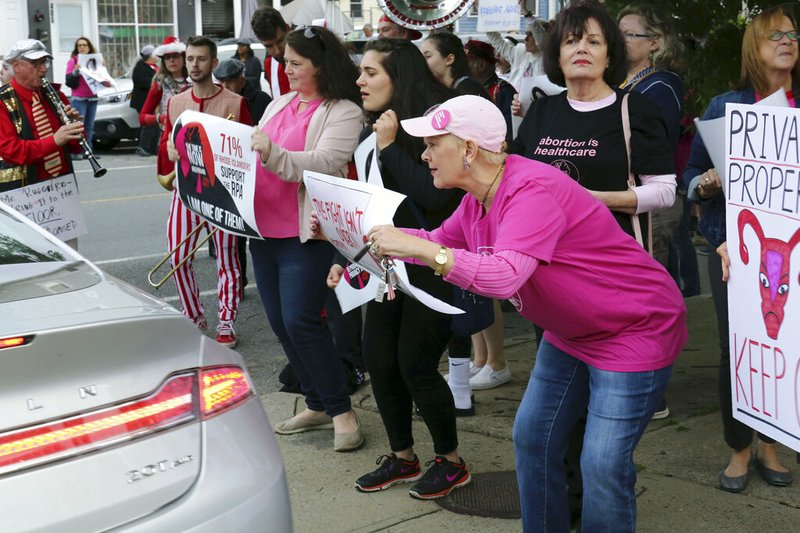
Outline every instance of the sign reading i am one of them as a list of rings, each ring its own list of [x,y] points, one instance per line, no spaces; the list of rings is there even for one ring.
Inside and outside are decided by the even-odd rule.
[[[726,177],[725,181],[727,244],[731,264],[728,284],[732,397],[734,418],[800,452],[800,299],[800,145],[800,111],[791,108],[727,104],[725,121]]]

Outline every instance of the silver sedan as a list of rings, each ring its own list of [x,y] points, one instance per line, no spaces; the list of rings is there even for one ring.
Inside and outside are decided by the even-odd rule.
[[[172,307],[108,275],[0,201],[0,503],[3,531],[265,531],[292,531],[290,506],[284,467],[269,422],[239,354],[213,342]]]

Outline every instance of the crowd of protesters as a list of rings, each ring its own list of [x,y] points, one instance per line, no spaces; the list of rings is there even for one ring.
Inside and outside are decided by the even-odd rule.
[[[648,4],[631,4],[613,17],[602,4],[588,0],[568,4],[553,21],[531,20],[522,39],[496,33],[466,42],[445,30],[423,35],[385,16],[380,19],[356,66],[344,41],[323,25],[293,29],[276,8],[257,8],[250,25],[268,53],[262,65],[245,39],[239,39],[234,57],[218,59],[216,44],[206,37],[166,38],[159,46],[145,45],[133,70],[132,107],[138,111],[142,128],[137,155],[157,155],[158,182],[171,191],[177,152],[168,134],[182,110],[195,109],[255,126],[251,142],[260,162],[256,173],[260,239],[249,242],[255,278],[267,319],[285,352],[306,408],[274,426],[278,435],[333,429],[333,450],[347,453],[363,447],[366,438],[350,401],[349,372],[367,372],[386,433],[386,453],[353,482],[360,492],[381,491],[399,483],[411,483],[412,498],[437,499],[473,481],[467,462],[459,453],[456,417],[474,414],[472,391],[497,387],[513,380],[503,354],[501,301],[508,298],[537,331],[538,353],[513,431],[524,531],[564,531],[579,520],[583,531],[636,530],[634,450],[649,420],[669,416],[665,395],[673,364],[686,341],[684,297],[699,292],[699,275],[688,227],[693,205],[702,205],[699,229],[718,254],[709,254],[709,276],[718,319],[721,361],[719,381],[725,436],[732,457],[720,476],[721,489],[738,493],[748,484],[751,463],[769,485],[788,486],[793,474],[778,461],[775,441],[760,433],[752,454],[753,430],[732,418],[726,289],[728,263],[722,183],[699,136],[695,136],[687,165],[678,150],[684,116],[683,51],[668,14]],[[486,301],[470,328],[400,292],[387,301],[367,303],[362,324],[361,308],[342,315],[329,295],[344,275],[345,261],[326,240],[305,196],[304,170],[352,178],[353,152],[373,135],[384,188],[404,194],[391,225],[371,228],[366,235],[372,255],[405,260],[410,283],[457,307],[466,293]],[[19,41],[4,57],[0,92],[0,190],[12,189],[72,172],[72,159],[85,157],[77,143],[83,131],[89,143],[102,78],[81,75],[83,57],[98,53],[88,37],[79,37],[67,66],[66,81],[73,99],[61,98],[72,124],[60,125],[54,110],[37,101],[53,55],[37,40]],[[742,46],[742,72],[739,89],[714,97],[703,118],[722,117],[726,102],[752,103],[783,89],[792,108],[800,103],[797,20],[789,5],[764,11],[749,22]],[[245,281],[245,240],[219,230],[213,238],[219,273],[216,341],[231,348],[238,343],[234,324]],[[203,331],[208,327],[190,260],[173,274],[184,314]],[[166,229],[170,246],[203,222],[174,192]],[[424,471],[414,447],[412,420],[416,409],[433,440],[434,454]],[[561,89],[521,95],[538,76]],[[448,375],[437,371],[443,353],[449,353]],[[566,306],[561,295],[567,291],[581,299]],[[583,504],[572,505],[567,494],[579,494]],[[343,365],[340,352],[358,352]],[[263,75],[270,95],[259,89]]]

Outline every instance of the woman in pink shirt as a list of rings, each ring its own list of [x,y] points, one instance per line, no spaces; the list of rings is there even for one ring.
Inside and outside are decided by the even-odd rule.
[[[93,134],[93,128],[98,102],[98,96],[80,73],[81,66],[78,61],[78,54],[98,54],[97,50],[87,37],[79,37],[76,41],[70,58],[67,62],[65,83],[71,90],[71,105],[83,116],[84,131],[87,142],[91,146]],[[85,158],[85,155],[73,154],[72,159]],[[110,87],[110,82],[102,84]]]
[[[497,108],[483,98],[467,95],[449,100],[425,116],[400,122],[411,136],[424,137],[427,148],[422,157],[429,164],[436,188],[460,188],[467,192],[456,212],[436,230],[400,230],[388,225],[372,228],[367,236],[378,253],[428,265],[452,284],[488,297],[510,299],[522,315],[545,328],[529,384],[516,416],[514,438],[524,531],[568,531],[569,524],[564,460],[570,431],[589,407],[581,462],[584,479],[583,531],[635,531],[635,471],[632,454],[667,385],[672,366],[686,340],[685,309],[681,294],[666,271],[620,228],[611,212],[586,189],[550,165],[503,153],[506,123]]]
[[[302,182],[304,170],[344,176],[355,148],[362,123],[359,92],[355,83],[358,71],[337,36],[325,28],[311,26],[288,33],[284,67],[292,90],[270,103],[252,137],[252,148],[259,153],[261,164],[256,173],[255,207],[256,223],[263,240],[250,239],[250,248],[257,285],[270,324],[282,345],[305,396],[306,409],[289,419],[274,425],[278,434],[290,434],[319,429],[334,428],[334,450],[339,451],[355,450],[364,444],[364,437],[357,417],[351,406],[344,367],[336,353],[331,333],[320,317],[328,292],[326,278],[335,250],[327,241],[312,240],[306,224],[300,224],[309,218],[310,202]]]

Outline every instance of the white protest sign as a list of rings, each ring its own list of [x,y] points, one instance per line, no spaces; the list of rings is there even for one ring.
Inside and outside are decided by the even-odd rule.
[[[540,76],[524,77],[520,80],[518,93],[521,107],[522,116],[513,115],[512,120],[513,136],[516,137],[517,131],[524,117],[533,101],[544,96],[561,94],[560,93],[567,89],[551,82],[546,75],[538,75]]]
[[[173,128],[172,138],[180,157],[176,165],[176,186],[181,200],[187,208],[222,230],[242,236],[260,238],[259,225],[259,214],[271,206],[265,205],[256,206],[256,169],[259,155],[251,150],[252,127],[211,115],[189,110],[180,115]]]
[[[80,73],[95,94],[99,93],[102,88],[106,86],[113,86],[114,82],[105,65],[102,54],[98,53],[92,54],[78,54],[77,60],[80,67]]]
[[[701,120],[695,117],[694,122],[706,148],[708,154],[723,183],[726,183],[727,169],[726,160],[727,154],[725,145],[726,139],[726,126],[725,117],[708,120]],[[761,100],[753,105],[762,106],[767,106],[790,107],[784,91],[782,89]]]
[[[728,104],[726,108],[724,141],[725,145],[727,246],[731,262],[728,289],[733,417],[800,452],[800,327],[800,289],[798,279],[800,264],[800,177],[800,111],[793,108]]]
[[[519,30],[520,22],[520,10],[518,0],[481,0],[478,4],[478,11],[477,32],[486,32],[495,31],[500,32],[514,30]]]
[[[374,132],[358,145],[354,154],[354,160],[359,181],[373,184],[380,187],[384,187],[378,164],[378,152],[376,144],[377,134]]]
[[[24,187],[0,193],[0,200],[42,227],[54,236],[64,241],[79,237],[88,233],[83,210],[81,205],[75,178],[72,174],[46,180]]]
[[[395,211],[405,197],[400,193],[358,181],[339,178],[305,170],[304,179],[307,193],[311,199],[325,237],[353,264],[355,256],[364,248],[367,231],[375,225],[391,224]],[[462,310],[435,298],[410,284],[403,261],[395,260],[395,276],[398,288],[432,309],[446,314],[462,314]],[[348,293],[353,298],[339,304],[344,312],[375,298],[376,292],[369,289],[364,279],[363,287],[358,287],[356,294]],[[385,274],[379,258],[367,251],[356,264],[374,277],[382,278]],[[343,294],[337,291],[337,298]]]

